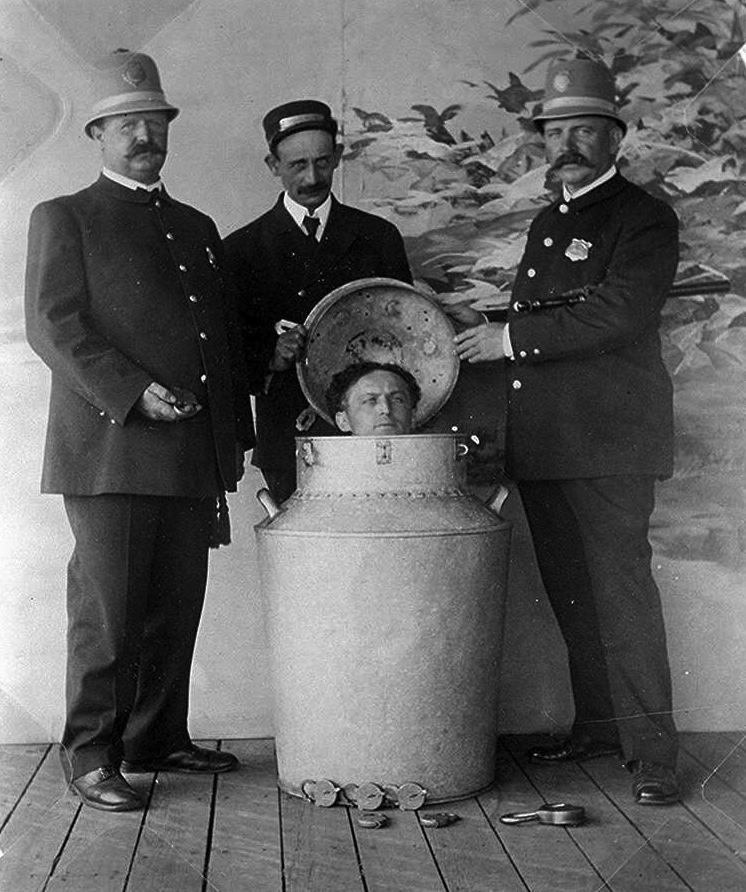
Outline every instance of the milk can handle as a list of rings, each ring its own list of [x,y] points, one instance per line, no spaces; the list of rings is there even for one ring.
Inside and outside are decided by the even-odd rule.
[[[492,489],[484,500],[486,507],[499,517],[503,504],[509,495],[509,491],[505,485],[498,483]],[[479,445],[478,438],[474,435],[468,439],[457,438],[454,442],[455,461],[460,462],[472,453],[471,442]]]
[[[257,493],[257,498],[267,513],[269,520],[273,519],[281,511],[268,489],[262,488]]]
[[[308,467],[312,466],[315,462],[315,458],[313,444],[311,440],[303,440],[300,445],[300,456],[305,465]]]
[[[503,505],[510,493],[507,487],[500,483],[490,494],[486,500],[485,503],[488,509],[498,516],[501,516],[501,510]]]

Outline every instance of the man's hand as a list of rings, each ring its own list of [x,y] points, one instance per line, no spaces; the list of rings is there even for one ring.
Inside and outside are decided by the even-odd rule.
[[[457,354],[461,360],[467,360],[471,363],[498,360],[505,357],[503,346],[503,332],[506,326],[501,323],[485,323],[459,333],[455,338],[456,350]]]
[[[441,301],[440,305],[442,309],[455,325],[457,329],[473,328],[485,322],[485,316],[471,307],[468,302],[452,303]]]
[[[202,407],[193,394],[184,388],[176,387],[169,389],[153,381],[139,398],[135,406],[140,413],[151,420],[162,422],[173,422],[182,420],[192,417],[200,411]]]
[[[306,342],[307,330],[300,324],[278,335],[274,353],[268,368],[273,372],[284,371],[292,367],[295,362],[299,360]]]

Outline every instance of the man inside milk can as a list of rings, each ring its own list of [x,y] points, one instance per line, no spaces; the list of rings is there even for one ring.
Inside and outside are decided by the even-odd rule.
[[[330,416],[334,418],[337,426],[341,431],[361,436],[387,436],[409,434],[412,430],[414,412],[419,401],[421,393],[419,385],[411,373],[398,365],[365,361],[349,365],[333,376],[325,395]]]

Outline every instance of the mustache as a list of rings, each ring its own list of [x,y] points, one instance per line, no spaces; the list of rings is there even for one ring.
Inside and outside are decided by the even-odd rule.
[[[593,166],[589,160],[582,153],[575,151],[561,153],[552,165],[550,169],[554,171],[559,169],[564,166],[570,164],[591,167]]]
[[[298,187],[298,195],[313,195],[318,194],[322,192],[327,188],[326,185],[320,184],[318,185],[309,186],[303,187]]]
[[[165,154],[164,149],[156,143],[148,141],[150,142],[137,144],[127,155],[128,158],[133,158],[141,154],[157,154],[161,155]]]

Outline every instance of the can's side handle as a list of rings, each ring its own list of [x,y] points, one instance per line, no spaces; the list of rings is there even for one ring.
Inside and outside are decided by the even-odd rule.
[[[274,518],[281,510],[267,488],[262,488],[257,493],[257,499],[265,510],[270,520]]]
[[[460,478],[460,485],[468,491],[466,458],[472,454],[472,443],[479,447],[479,438],[475,435],[468,437],[459,437],[454,440],[454,459]],[[503,483],[496,483],[485,499],[483,495],[478,496],[488,509],[501,518],[501,508],[511,492]]]
[[[501,516],[501,510],[504,503],[509,495],[509,491],[507,487],[502,484],[499,484],[496,489],[488,498],[485,503],[487,508],[498,516]]]
[[[314,448],[312,440],[303,440],[300,444],[300,456],[306,467],[312,467],[315,463],[315,457]]]

